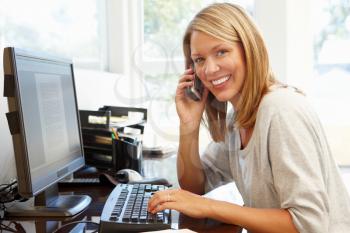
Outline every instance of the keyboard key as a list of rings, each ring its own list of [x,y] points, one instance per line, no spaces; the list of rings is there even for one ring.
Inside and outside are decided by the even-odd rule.
[[[138,222],[139,217],[137,214],[136,216],[132,216],[131,219],[132,222]]]
[[[147,211],[148,203],[152,193],[162,190],[167,189],[167,187],[160,185],[140,184],[118,184],[115,189],[111,194],[117,195],[113,198],[108,198],[101,216],[100,227],[100,232],[104,233],[104,224],[108,223],[108,227],[105,228],[116,232],[125,230],[126,228],[131,230],[140,231],[161,230],[170,229],[171,223],[170,213],[169,210],[152,214]],[[106,217],[104,213],[105,209],[109,209],[110,216]],[[123,222],[128,225],[123,226]]]
[[[123,221],[128,222],[129,222],[131,217],[130,216],[124,215],[122,219]]]
[[[147,215],[141,215],[139,219],[141,223],[142,222],[146,222],[147,218]]]

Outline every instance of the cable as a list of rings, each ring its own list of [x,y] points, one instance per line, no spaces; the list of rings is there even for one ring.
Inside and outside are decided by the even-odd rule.
[[[20,232],[17,230],[17,226],[16,229],[11,228],[10,226],[13,224],[17,225],[16,224],[16,223],[12,221],[10,222],[6,225],[0,222],[0,233],[2,233],[4,229],[6,232]]]
[[[4,204],[8,203],[13,202],[17,200],[22,201],[23,198],[18,194],[17,184],[16,180],[8,184],[1,184],[0,187],[0,227],[1,233],[4,229],[9,231],[12,229],[9,227],[11,224],[15,224],[16,231],[15,229],[14,232],[21,232],[21,225],[14,222],[9,222],[11,223],[7,226],[1,223],[3,219],[4,220],[6,212],[6,205]]]
[[[9,187],[11,187],[16,184],[17,184],[17,181],[16,180],[11,183],[9,184],[1,184],[0,187],[2,186],[6,186],[0,190],[0,192],[4,191],[5,190]]]
[[[3,219],[4,219],[5,215],[6,208],[4,204],[2,203],[0,203],[0,224]]]
[[[2,187],[0,190],[0,204],[2,204],[12,202],[15,200],[19,199],[20,197],[18,194],[17,185],[17,181],[13,181],[12,183],[6,184],[1,184],[0,187]]]
[[[5,207],[4,204],[16,201],[22,202],[28,200],[28,199],[21,197],[19,193],[18,192],[17,185],[17,181],[13,181],[12,183],[8,184],[1,184],[0,187],[3,186],[0,190],[0,210],[4,210]],[[1,211],[0,213],[0,218],[1,216]]]
[[[52,232],[52,233],[56,233],[60,232],[60,231],[68,226],[75,224],[84,223],[89,224],[93,224],[99,226],[99,224],[95,222],[91,221],[73,221],[75,222],[71,222],[63,225],[59,228]],[[95,230],[94,232],[96,232]]]
[[[23,227],[20,223],[14,222],[13,223],[15,224],[15,228],[17,233],[26,233],[25,229]]]

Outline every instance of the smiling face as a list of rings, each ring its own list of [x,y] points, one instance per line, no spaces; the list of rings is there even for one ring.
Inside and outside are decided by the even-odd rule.
[[[220,40],[202,32],[196,31],[192,31],[190,42],[191,53],[191,57],[195,65],[196,73],[203,83],[216,98],[218,101],[230,101],[235,107],[237,103],[242,89],[246,74],[246,68],[243,48],[239,42],[234,42],[230,43]]]

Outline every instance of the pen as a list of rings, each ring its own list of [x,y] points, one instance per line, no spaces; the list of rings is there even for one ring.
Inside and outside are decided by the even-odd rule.
[[[112,131],[116,140],[119,140],[118,132],[114,129],[116,128],[111,128]]]

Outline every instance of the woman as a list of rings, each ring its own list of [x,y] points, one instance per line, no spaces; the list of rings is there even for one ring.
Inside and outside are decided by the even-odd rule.
[[[274,232],[341,233],[350,232],[350,200],[334,160],[331,154],[319,120],[307,102],[305,96],[296,90],[282,85],[276,81],[270,69],[267,51],[261,35],[252,21],[242,8],[236,5],[223,3],[211,5],[199,12],[189,25],[184,37],[183,45],[187,69],[180,79],[176,92],[176,106],[180,121],[180,140],[177,163],[179,182],[182,189],[176,190],[168,190],[156,193],[149,202],[149,212],[156,212],[165,209],[175,209],[189,216],[200,218],[208,217],[227,223],[238,225],[252,232]],[[204,198],[200,195],[218,186],[231,181],[235,182],[244,200],[244,206]],[[204,111],[213,142],[209,144],[203,156],[199,157],[198,146],[198,137],[201,118]],[[201,102],[190,100],[185,94],[186,88],[192,86],[194,76],[193,63],[197,75],[205,87]],[[227,103],[232,104],[233,110],[227,114]]]

